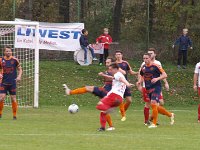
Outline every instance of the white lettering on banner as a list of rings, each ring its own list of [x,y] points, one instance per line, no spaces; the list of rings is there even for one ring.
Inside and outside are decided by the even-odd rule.
[[[81,34],[81,30],[85,27],[83,23],[52,23],[54,24],[48,23],[39,23],[39,49],[56,50],[71,51],[75,51],[80,48],[79,39]],[[34,40],[35,32],[35,28],[31,26],[17,25],[15,25],[15,48],[34,48],[35,44],[36,41]],[[21,18],[19,21],[23,21]]]

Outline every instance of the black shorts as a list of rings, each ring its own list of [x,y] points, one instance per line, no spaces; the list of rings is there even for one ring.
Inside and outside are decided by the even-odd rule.
[[[130,88],[126,87],[124,94],[124,98],[131,96],[131,93]]]
[[[0,86],[0,94],[5,94],[16,95],[16,83],[11,84],[9,85],[1,83]]]
[[[100,98],[104,98],[107,94],[108,92],[102,87],[94,87],[93,95],[94,93],[94,95],[99,97]]]

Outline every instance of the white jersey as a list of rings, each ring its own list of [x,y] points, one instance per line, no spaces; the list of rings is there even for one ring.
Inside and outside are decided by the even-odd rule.
[[[198,74],[198,87],[200,87],[200,62],[196,64],[194,73],[197,74]]]
[[[162,65],[160,61],[156,60],[155,59],[153,63],[162,67]],[[140,68],[142,68],[145,64],[145,62],[143,62]],[[145,87],[145,83],[143,81],[143,87]]]
[[[112,93],[114,93],[122,97],[122,99],[126,88],[126,86],[123,82],[119,81],[120,78],[124,78],[126,80],[124,76],[121,72],[116,72],[118,73],[114,74],[114,78],[112,82],[112,87],[111,91],[109,91],[108,95]]]

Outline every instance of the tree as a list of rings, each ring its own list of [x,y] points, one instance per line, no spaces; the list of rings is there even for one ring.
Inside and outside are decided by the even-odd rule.
[[[63,18],[63,22],[68,23],[70,22],[70,0],[59,0],[59,12],[60,16],[64,17]]]
[[[122,10],[123,0],[116,0],[115,6],[114,7],[113,22],[113,40],[115,41],[119,41],[120,39],[120,35],[121,27],[120,22],[122,14]]]

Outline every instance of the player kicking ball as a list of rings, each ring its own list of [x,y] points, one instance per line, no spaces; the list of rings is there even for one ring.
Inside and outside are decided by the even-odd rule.
[[[145,63],[146,64],[142,66],[140,73],[141,77],[140,77],[138,82],[137,83],[138,86],[144,82],[147,94],[147,96],[150,101],[151,106],[152,110],[152,114],[153,122],[148,128],[154,128],[158,127],[156,126],[158,117],[158,113],[160,113],[164,115],[169,115],[169,116],[171,120],[171,124],[174,124],[174,114],[169,112],[163,107],[159,106],[159,99],[161,92],[161,80],[167,78],[167,74],[165,72],[162,68],[162,67],[153,63],[151,58],[151,54],[146,53],[146,54],[143,55],[143,59]]]
[[[113,60],[112,58],[107,58],[106,60],[106,64],[107,70],[104,72],[100,72],[99,75],[100,76],[104,77],[104,85],[103,87],[91,86],[87,86],[71,90],[70,90],[66,84],[63,85],[65,89],[66,95],[72,95],[81,94],[90,93],[94,94],[94,95],[99,97],[101,99],[106,96],[109,91],[111,90],[112,86],[112,76],[109,72],[108,67],[112,64]],[[106,114],[106,119],[109,126],[110,127],[106,129],[109,131],[115,130],[115,128],[114,128],[110,114],[108,114],[107,116]]]
[[[106,115],[110,113],[114,108],[119,106],[122,102],[123,101],[123,97],[126,87],[130,87],[133,85],[129,83],[121,72],[120,73],[119,66],[118,67],[117,63],[114,63],[109,66],[109,71],[113,76],[112,87],[111,91],[107,94],[107,96],[102,99],[98,103],[96,107],[97,109],[101,111],[100,114],[100,121],[101,127],[97,130],[100,131],[105,131],[106,123]]]
[[[4,101],[6,97],[6,94],[10,94],[10,96],[12,103],[13,116],[13,120],[16,120],[17,118],[16,113],[17,115],[17,108],[16,91],[16,82],[19,82],[21,79],[22,73],[22,69],[18,60],[12,56],[12,52],[11,47],[8,46],[4,48],[4,57],[2,58],[0,58],[0,66],[1,72],[0,77],[1,81],[0,86],[0,118],[2,117],[2,113],[4,104]],[[17,74],[18,71],[18,76]]]

